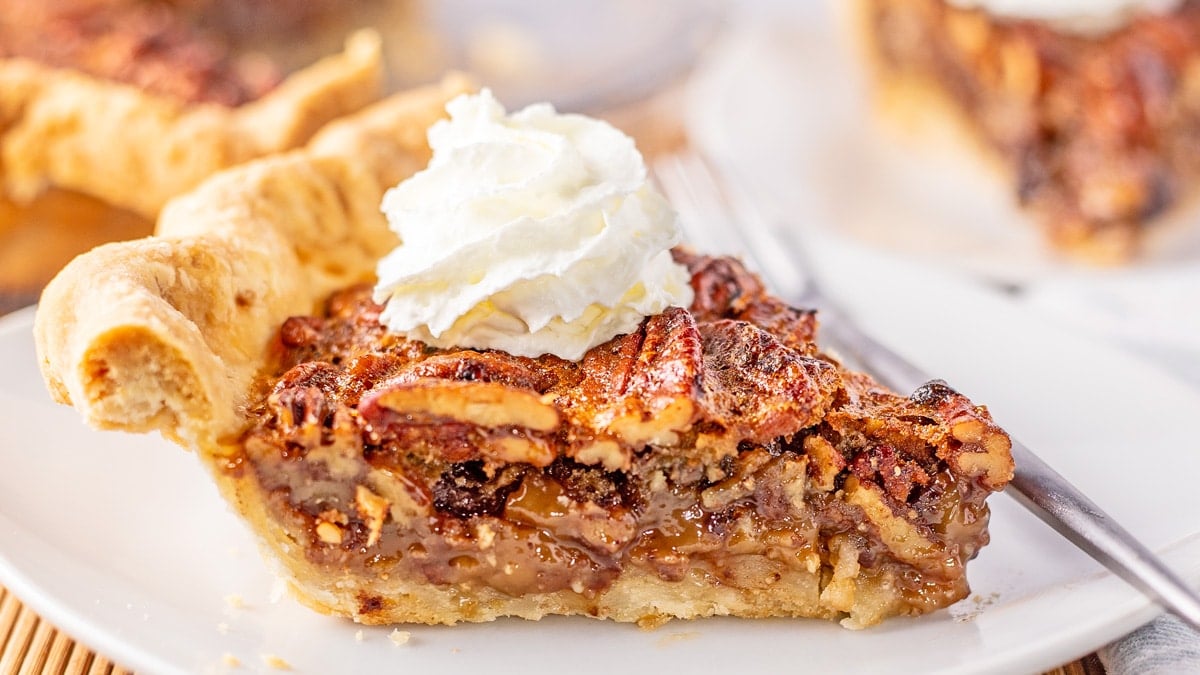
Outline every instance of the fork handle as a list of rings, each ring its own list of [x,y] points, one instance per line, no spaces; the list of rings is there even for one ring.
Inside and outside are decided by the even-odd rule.
[[[1008,489],[1016,500],[1061,534],[1126,581],[1152,597],[1196,631],[1200,633],[1200,596],[1194,590],[1130,533],[1056,471],[1018,440],[1013,439],[1012,453],[1016,468]]]
[[[854,322],[822,296],[815,303],[819,308],[821,342],[825,345],[834,347],[837,356],[848,359],[855,368],[870,374],[878,381],[898,392],[911,393],[933,378],[927,373],[867,333],[858,328]]]
[[[1200,596],[1154,554],[1092,501],[1021,442],[1013,438],[1012,453],[1015,465],[1014,475],[1007,490],[1018,502],[1114,573],[1156,600],[1195,630],[1200,632]],[[839,348],[882,383],[899,392],[911,392],[932,378],[919,368],[869,335],[857,329],[852,321],[827,304],[820,310],[826,317],[821,329],[826,340]]]

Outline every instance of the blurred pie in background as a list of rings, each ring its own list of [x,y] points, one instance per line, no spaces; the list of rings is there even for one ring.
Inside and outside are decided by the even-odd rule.
[[[263,52],[238,48],[235,34],[217,30],[224,27],[217,19],[235,3],[170,3],[128,0],[35,2],[19,0],[6,13],[0,38],[6,58],[0,61],[0,155],[5,190],[17,202],[30,199],[51,185],[74,190],[152,218],[169,198],[194,186],[212,172],[256,157],[299,146],[324,124],[378,99],[383,91],[380,37],[361,32],[346,39],[344,50],[288,73]],[[245,21],[264,22],[280,8],[259,0],[242,6]],[[247,9],[260,4],[259,14]]]
[[[862,0],[861,22],[875,61],[887,105],[912,113],[949,112],[1003,168],[1018,201],[1033,214],[1053,247],[1077,257],[1100,263],[1124,262],[1135,255],[1147,227],[1179,205],[1200,180],[1200,7],[1194,0]]]
[[[385,90],[380,40],[374,33],[355,33],[345,18],[349,6],[400,7],[403,3],[332,0],[179,0],[8,0],[0,17],[0,240],[0,312],[30,302],[54,271],[76,254],[105,241],[145,236],[161,205],[215,171],[256,157],[300,146],[324,124],[377,100]]]

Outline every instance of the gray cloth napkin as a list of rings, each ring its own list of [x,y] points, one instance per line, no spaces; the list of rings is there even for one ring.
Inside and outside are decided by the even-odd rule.
[[[1162,615],[1123,638],[1101,649],[1098,654],[1109,675],[1175,675],[1200,674],[1200,635],[1171,615]]]

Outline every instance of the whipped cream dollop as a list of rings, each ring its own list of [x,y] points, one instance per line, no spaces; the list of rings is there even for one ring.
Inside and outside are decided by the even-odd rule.
[[[588,349],[637,328],[642,319],[674,305],[687,307],[692,299],[689,273],[672,259],[669,250],[681,237],[677,214],[649,183],[643,159],[630,138],[605,122],[579,115],[559,114],[548,104],[536,104],[510,115],[486,89],[478,95],[459,96],[448,104],[449,119],[435,124],[427,134],[434,154],[428,167],[387,192],[381,208],[403,243],[378,263],[375,301],[386,304],[380,320],[391,330],[439,347],[492,348],[531,358],[547,353],[571,360],[579,360]]]
[[[1029,19],[1047,22],[1057,29],[1080,34],[1100,34],[1118,29],[1132,19],[1143,14],[1164,14],[1175,10],[1182,4],[1182,0],[948,0],[951,4],[966,8],[979,8],[995,16],[1014,19]]]

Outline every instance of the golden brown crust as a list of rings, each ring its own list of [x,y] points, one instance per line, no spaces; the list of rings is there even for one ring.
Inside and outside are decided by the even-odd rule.
[[[313,141],[313,149],[263,159],[216,176],[163,210],[155,237],[103,246],[74,260],[45,289],[34,325],[42,372],[55,399],[75,406],[94,427],[158,432],[207,449],[217,448],[222,436],[241,429],[240,408],[275,328],[290,314],[308,312],[333,289],[370,277],[375,261],[396,243],[377,207],[388,184],[356,161],[348,161],[360,147],[355,134],[384,134],[390,126],[401,140],[376,151],[394,173],[417,168],[428,159],[422,131],[441,114],[447,100],[467,87],[461,79],[451,78],[439,85],[392,97],[331,128]],[[154,378],[135,376],[148,371],[161,374]]]
[[[769,588],[745,589],[721,583],[711,576],[694,571],[681,581],[665,581],[649,572],[629,568],[597,601],[587,600],[570,589],[515,597],[484,587],[474,590],[467,604],[458,590],[396,577],[376,582],[370,591],[401,600],[398,606],[369,617],[360,617],[361,623],[377,625],[396,623],[452,624],[461,621],[490,621],[504,616],[535,620],[554,615],[585,615],[638,624],[646,628],[654,628],[674,618],[690,619],[717,616],[735,616],[747,618],[794,617],[834,619],[847,614],[855,618],[842,621],[846,628],[862,628],[878,623],[890,608],[870,604],[877,594],[886,593],[893,579],[846,579],[852,589],[847,595],[849,605],[822,596],[821,576],[802,570],[775,571],[776,566],[762,558],[764,569],[772,578]],[[353,578],[329,578],[313,568],[311,579],[321,579],[320,585],[300,587],[291,581],[288,586],[303,604],[323,613],[350,617],[360,613],[360,606],[344,585],[356,583]]]
[[[383,82],[379,38],[369,30],[350,37],[342,54],[332,56],[299,71],[258,101],[231,109],[217,104],[187,103],[145,92],[141,89],[22,59],[0,59],[0,157],[4,187],[16,200],[29,200],[50,184],[83,192],[153,218],[169,198],[189,190],[212,173],[254,158],[300,146],[327,122],[357,110],[378,99]]]

